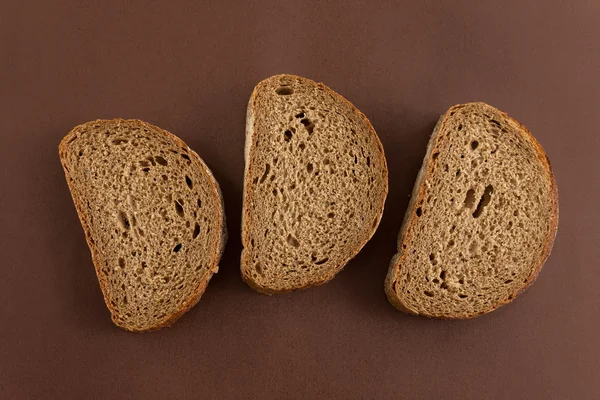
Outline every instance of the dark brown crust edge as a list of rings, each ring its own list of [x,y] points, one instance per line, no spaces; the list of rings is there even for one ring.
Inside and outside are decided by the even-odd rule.
[[[312,287],[319,286],[330,281],[357,255],[373,236],[377,230],[382,218],[389,188],[388,177],[388,168],[383,146],[375,130],[367,117],[348,100],[340,94],[331,89],[322,83],[318,83],[307,78],[289,74],[280,74],[269,77],[258,83],[255,87],[250,97],[247,109],[246,126],[246,140],[245,161],[246,165],[244,177],[244,186],[242,220],[242,231],[241,276],[243,281],[254,290],[259,293],[268,295],[288,293],[294,291],[306,289]],[[250,156],[252,149],[252,136],[254,133],[254,114],[255,102],[258,88],[267,81],[281,79],[281,78],[294,79],[301,79],[320,87],[336,96],[348,105],[367,125],[381,153],[380,163],[383,167],[385,174],[385,188],[376,225],[372,229],[370,234],[366,238],[347,259],[340,267],[334,269],[321,280],[304,285],[278,290],[262,286],[253,280],[245,265],[244,258],[246,246],[249,240],[247,232],[247,215],[249,211],[247,207],[251,194],[247,189],[250,172],[253,168],[250,162]]]
[[[421,314],[407,307],[402,301],[395,290],[397,273],[403,261],[403,245],[411,233],[412,223],[415,212],[415,206],[423,197],[424,188],[422,184],[425,178],[430,177],[431,169],[429,165],[432,151],[436,144],[437,134],[442,128],[450,113],[458,109],[473,103],[466,103],[453,106],[444,114],[440,117],[429,142],[422,167],[418,175],[399,235],[397,248],[398,252],[393,257],[385,281],[385,292],[389,302],[397,309],[406,313],[441,319],[468,319],[483,315],[511,302],[534,282],[551,252],[557,234],[559,217],[558,190],[551,164],[543,148],[524,125],[509,116],[505,113],[485,103],[474,103],[480,106],[492,108],[503,115],[503,117],[513,122],[521,129],[525,136],[535,147],[539,161],[546,166],[552,187],[552,197],[553,211],[551,225],[544,250],[537,264],[533,269],[525,284],[519,288],[505,301],[495,304],[487,310],[474,314],[467,313],[450,316],[438,316]]]
[[[197,303],[204,292],[212,275],[218,272],[218,264],[224,250],[227,236],[223,196],[217,181],[210,170],[196,152],[192,150],[177,136],[165,130],[140,120],[126,120],[118,118],[111,120],[95,120],[76,126],[63,138],[58,147],[61,164],[65,173],[65,177],[81,224],[85,234],[86,241],[91,253],[92,259],[105,303],[111,314],[111,318],[114,324],[125,330],[133,332],[147,332],[171,326]],[[91,125],[113,124],[116,122],[141,125],[157,131],[171,138],[180,146],[187,149],[191,155],[190,159],[210,177],[215,196],[220,199],[220,224],[221,236],[217,252],[213,257],[212,266],[193,294],[184,301],[180,309],[168,316],[159,324],[146,329],[133,329],[118,324],[114,317],[115,311],[106,297],[107,282],[99,272],[99,265],[97,252],[94,245],[91,241],[91,231],[86,219],[83,209],[83,203],[76,195],[77,191],[71,183],[69,170],[66,166],[66,161],[63,157],[68,151],[67,144],[76,132],[84,126]]]

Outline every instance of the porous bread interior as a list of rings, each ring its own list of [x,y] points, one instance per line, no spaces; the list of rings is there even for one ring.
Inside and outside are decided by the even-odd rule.
[[[431,151],[426,174],[421,184],[420,201],[410,209],[407,223],[410,231],[401,240],[395,273],[391,286],[403,308],[413,313],[437,317],[468,317],[486,313],[513,299],[516,294],[530,283],[555,233],[555,198],[553,178],[545,157],[540,157],[540,148],[518,123],[492,107],[481,103],[470,103],[446,115]]]
[[[320,284],[332,278],[360,249],[371,236],[379,223],[387,190],[387,170],[382,147],[368,120],[346,100],[323,85],[301,77],[281,75],[263,81],[256,88],[249,107],[251,115],[249,119],[243,233],[242,275],[257,289],[267,292],[281,292]]]
[[[72,195],[85,230],[105,299],[116,324],[130,330],[147,330],[159,327],[175,318],[198,300],[210,276],[216,271],[223,238],[223,212],[216,182],[197,155],[188,149],[183,142],[161,129],[137,120],[93,121],[77,127],[61,143],[60,152]]]

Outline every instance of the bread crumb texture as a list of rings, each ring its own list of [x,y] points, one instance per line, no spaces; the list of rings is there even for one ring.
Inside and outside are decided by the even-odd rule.
[[[375,131],[365,116],[344,98],[324,85],[305,78],[291,75],[277,75],[259,83],[254,90],[248,106],[245,189],[243,212],[243,231],[242,276],[249,285],[262,293],[279,293],[321,284],[331,279],[359,251],[375,232],[380,220],[388,188],[386,163],[383,149]]]
[[[198,301],[213,273],[217,272],[219,260],[225,240],[224,214],[220,189],[210,171],[199,157],[178,138],[166,131],[141,121],[116,119],[92,121],[74,128],[61,142],[59,151],[68,184],[84,230],[105,300],[115,324],[127,330],[138,331],[152,330],[171,324]]]
[[[558,223],[558,204],[556,186],[548,161],[542,148],[523,126],[500,111],[484,103],[472,103],[453,107],[441,118],[429,144],[423,167],[417,180],[399,239],[398,252],[392,261],[386,284],[386,292],[391,303],[403,311],[432,317],[466,318],[484,314],[510,301],[534,280],[551,249]]]

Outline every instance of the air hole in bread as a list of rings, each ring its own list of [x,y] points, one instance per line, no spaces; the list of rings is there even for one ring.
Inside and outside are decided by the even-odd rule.
[[[465,208],[471,209],[473,206],[475,202],[475,192],[472,188],[467,191],[464,203]]]
[[[297,248],[301,245],[300,244],[297,239],[290,234],[288,234],[287,239],[287,243],[292,246],[296,248]]]
[[[173,249],[173,252],[177,253],[178,252],[181,250],[182,246],[182,244],[181,243],[177,244]]]
[[[293,135],[291,131],[290,130],[286,130],[284,133],[284,140],[287,142],[289,142],[292,138]]]
[[[290,95],[294,93],[293,89],[290,87],[285,86],[281,86],[275,90],[276,94],[281,95]]]
[[[326,257],[320,260],[315,262],[315,265],[321,265],[327,262],[329,259],[330,258]]]
[[[169,165],[168,164],[168,162],[163,157],[159,156],[155,156],[154,159],[156,162],[157,163],[163,166]]]
[[[419,206],[416,210],[416,214],[419,218],[422,214],[422,208],[420,207]]]
[[[126,267],[125,266],[125,262],[124,258],[119,258],[118,261],[119,266],[122,268]]]
[[[334,218],[335,214],[334,212],[331,212],[327,214],[327,217],[330,218]]]
[[[478,204],[476,209],[473,213],[473,218],[478,218],[482,213],[484,208],[489,204],[491,200],[491,196],[493,192],[493,187],[492,185],[488,185],[485,189],[483,194]]]
[[[191,189],[193,188],[193,183],[191,179],[186,174],[185,179],[185,181],[188,187]]]
[[[264,276],[264,274],[262,266],[260,263],[256,263],[254,267],[255,270],[259,275]]]
[[[434,297],[434,296],[433,292],[429,291],[424,291],[424,294],[429,297]]]
[[[302,142],[299,144],[299,148],[302,152],[306,147],[306,146],[304,142]]]
[[[472,241],[469,247],[469,252],[472,253],[476,253],[478,248],[478,243],[476,241]]]
[[[265,166],[265,170],[261,178],[260,179],[260,183],[263,183],[266,179],[270,171],[270,164],[267,163]]]
[[[311,134],[313,133],[314,125],[308,118],[304,118],[299,121],[303,124],[309,134]]]
[[[464,299],[468,297],[466,294],[458,294],[458,297],[462,299]]]
[[[130,222],[127,216],[123,211],[119,211],[117,217],[119,224],[123,230],[129,230],[131,226],[130,223]]]
[[[296,114],[295,117],[296,118],[300,119],[305,117],[305,116],[304,112],[303,112]]]
[[[502,125],[497,121],[493,119],[490,119],[489,122],[495,125],[499,128],[502,128]]]
[[[112,144],[116,145],[120,145],[124,143],[128,143],[128,140],[119,138],[116,138],[112,140]]]
[[[180,154],[182,158],[187,159],[185,160],[190,161],[190,159],[188,155],[183,153],[181,154]]]
[[[314,169],[313,165],[312,163],[308,163],[307,166],[307,171],[308,173],[312,173]]]
[[[436,160],[438,158],[439,154],[439,152],[434,152],[432,156],[433,160]]]
[[[181,200],[177,200],[173,203],[175,204],[175,209],[177,214],[181,217],[185,216],[184,215],[184,210],[182,205],[181,202],[180,204]]]
[[[471,145],[472,150],[474,150],[479,146],[479,142],[477,140],[473,140],[470,145]]]
[[[195,224],[192,236],[193,239],[197,238],[200,232],[200,227],[198,223],[195,223]]]
[[[458,131],[461,131],[463,127],[462,123],[461,125],[460,123],[458,126]]]

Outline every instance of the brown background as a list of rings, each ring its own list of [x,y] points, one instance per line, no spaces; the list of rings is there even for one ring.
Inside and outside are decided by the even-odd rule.
[[[465,1],[284,1],[251,5],[240,1],[155,1],[134,5],[127,1],[39,1],[25,3],[4,1],[0,7],[0,254],[0,397],[4,399],[49,398],[215,398],[600,399],[599,256],[600,138],[597,119],[600,109],[600,3],[596,1],[475,2]],[[513,303],[485,317],[461,322],[427,320],[402,314],[388,305],[383,292],[384,276],[428,137],[439,114],[455,103],[475,100],[487,101],[525,123],[544,146],[553,163],[560,192],[560,226],[554,250],[537,283]],[[322,81],[349,99],[371,119],[386,149],[390,171],[390,191],[382,224],[372,241],[333,282],[321,287],[278,297],[259,296],[241,282],[238,267],[245,107],[253,86],[262,79],[282,71]],[[172,328],[144,335],[127,333],[114,327],[105,308],[87,247],[58,161],[57,144],[71,128],[92,118],[140,118],[178,134],[212,167],[224,192],[230,237],[219,274],[213,279],[201,301]]]

